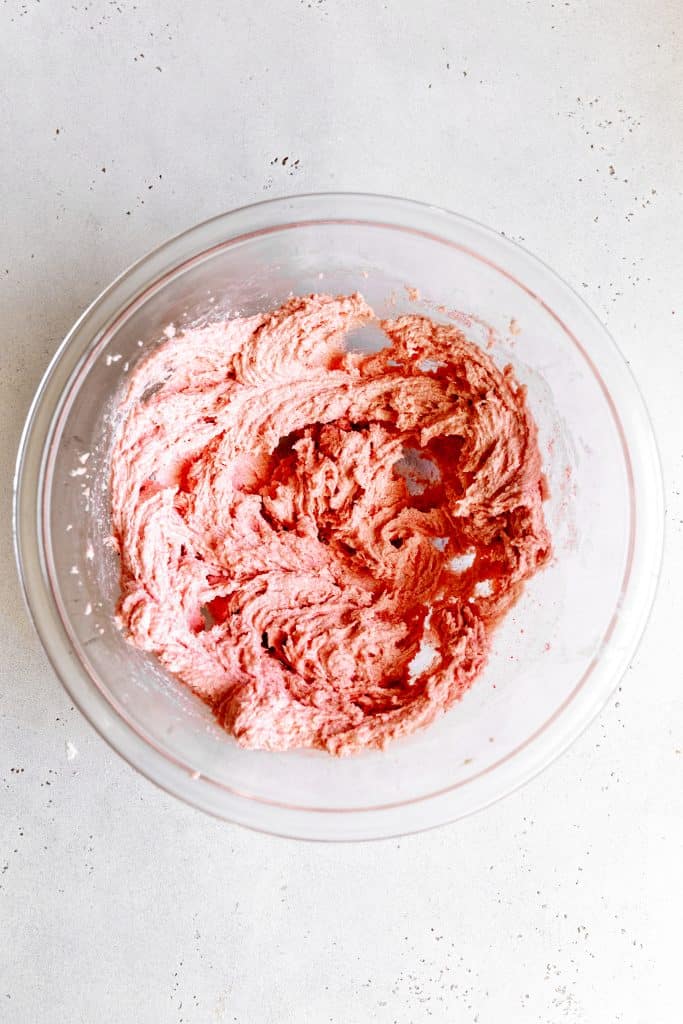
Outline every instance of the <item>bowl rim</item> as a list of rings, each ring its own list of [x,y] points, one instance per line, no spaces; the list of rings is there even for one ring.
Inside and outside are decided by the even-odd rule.
[[[280,197],[246,205],[214,216],[170,238],[130,265],[92,301],[64,338],[48,366],[31,403],[20,440],[13,487],[13,533],[16,559],[26,606],[40,640],[58,677],[80,711],[118,754],[162,789],[217,817],[269,833],[307,839],[369,839],[407,834],[456,820],[485,807],[522,786],[560,756],[586,728],[610,698],[639,643],[651,611],[661,569],[664,527],[663,480],[654,432],[641,393],[613,338],[582,297],[545,263],[523,247],[474,220],[433,205],[397,197],[348,192],[325,192]],[[631,489],[630,548],[619,601],[596,653],[571,692],[544,723],[513,750],[478,773],[436,792],[394,803],[360,808],[318,808],[288,805],[245,794],[198,773],[142,734],[92,677],[71,640],[68,620],[59,610],[45,549],[44,488],[50,445],[74,376],[119,320],[166,278],[189,264],[206,258],[217,249],[258,234],[321,221],[368,223],[413,232],[453,246],[488,264],[515,283],[552,316],[582,353],[604,393],[620,437]],[[604,341],[600,357],[623,394],[619,411],[596,363],[561,316],[565,304],[573,319],[581,321]],[[492,259],[497,254],[521,259],[532,281],[536,274],[555,298],[552,306],[533,288]],[[505,785],[491,785],[491,778],[504,762],[517,768]],[[476,242],[488,255],[448,238],[448,228]],[[454,793],[463,793],[469,787],[469,797],[455,806]],[[203,235],[214,244],[191,248]],[[584,688],[591,675],[596,682],[592,694]],[[610,651],[612,665],[600,660]]]

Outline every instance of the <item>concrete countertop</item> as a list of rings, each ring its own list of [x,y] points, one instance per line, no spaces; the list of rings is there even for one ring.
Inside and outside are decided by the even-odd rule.
[[[0,539],[6,567],[0,578],[0,1021],[10,1024],[75,1022],[332,1024],[440,1021],[450,1024],[676,1024],[680,1019],[683,822],[682,601],[683,527],[681,168],[681,7],[675,0],[646,5],[630,0],[423,0],[258,0],[254,3],[162,0],[4,0],[0,12],[0,54],[3,67],[0,290]],[[69,704],[28,623],[14,572],[10,530],[11,477],[20,430],[35,387],[65,331],[101,288],[133,260],[170,235],[223,209],[284,193],[345,188],[405,195],[459,210],[526,244],[581,292],[614,334],[648,400],[663,459],[667,510],[666,558],[659,594],[644,641],[609,707],[562,759],[520,792],[467,821],[420,836],[371,844],[324,846],[274,839],[211,820],[158,791],[122,763]]]

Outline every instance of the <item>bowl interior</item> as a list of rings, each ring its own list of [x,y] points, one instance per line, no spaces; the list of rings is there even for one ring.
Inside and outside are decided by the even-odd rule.
[[[402,804],[458,787],[507,764],[551,722],[584,687],[611,634],[630,565],[634,530],[631,470],[613,398],[589,352],[588,339],[574,336],[545,297],[529,287],[523,269],[486,259],[475,245],[404,226],[377,222],[323,219],[312,222],[280,224],[231,238],[200,252],[156,279],[95,338],[72,373],[54,421],[44,467],[42,523],[46,571],[75,655],[109,703],[147,743],[189,772],[256,801],[306,809],[350,810]],[[118,589],[118,561],[109,544],[108,459],[118,398],[125,380],[172,323],[177,329],[218,316],[253,313],[275,307],[292,293],[345,293],[359,290],[381,316],[416,310],[443,321],[455,320],[470,338],[490,347],[497,364],[513,363],[536,419],[551,494],[546,509],[555,549],[553,564],[534,578],[495,636],[494,651],[486,671],[458,705],[425,732],[397,742],[384,753],[369,752],[340,761],[318,752],[268,753],[245,751],[215,725],[208,710],[151,658],[127,644],[113,621]],[[370,332],[352,339],[359,348],[376,342]]]

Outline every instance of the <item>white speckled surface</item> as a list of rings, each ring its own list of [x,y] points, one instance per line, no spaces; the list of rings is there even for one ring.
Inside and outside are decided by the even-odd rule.
[[[0,290],[0,487],[0,539],[7,569],[0,577],[0,922],[0,1020],[5,1024],[71,1022],[333,1024],[440,1021],[450,1024],[674,1024],[680,1020],[681,861],[683,856],[683,723],[681,675],[683,500],[681,285],[681,6],[674,0],[645,5],[631,0],[485,0],[481,3],[345,0],[48,2],[5,0],[0,8],[0,56],[3,69]],[[525,789],[477,817],[423,836],[368,845],[316,846],[262,837],[202,817],[135,776],[92,732],[54,679],[24,614],[10,551],[10,481],[20,428],[35,386],[65,330],[104,284],[152,245],[214,212],[267,196],[331,187],[403,194],[460,210],[522,241],[581,291],[615,334],[649,402],[663,456],[668,520],[666,558],[659,598],[643,644],[611,706],[563,759]]]

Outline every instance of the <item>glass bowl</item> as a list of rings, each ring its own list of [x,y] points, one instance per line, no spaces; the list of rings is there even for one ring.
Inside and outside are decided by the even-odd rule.
[[[606,702],[636,648],[654,596],[662,549],[663,511],[660,466],[646,410],[629,371],[606,330],[578,296],[540,261],[496,233],[464,217],[406,200],[372,195],[324,194],[279,199],[223,214],[178,236],[133,265],[96,299],[65,338],[38,388],[21,441],[15,488],[15,538],[20,572],[31,615],[53,666],[74,701],[103,737],[132,765],[169,792],[214,815],[260,830],[313,840],[374,838],[416,831],[459,818],[489,804],[528,780],[568,746]],[[346,293],[360,290],[380,316],[415,311],[458,323],[469,337],[488,346],[499,365],[512,362],[536,418],[551,495],[545,509],[554,542],[554,561],[528,584],[522,597],[495,633],[493,654],[484,673],[454,708],[423,732],[395,742],[387,750],[338,759],[317,751],[274,753],[243,750],[215,724],[208,709],[148,655],[128,645],[114,621],[119,567],[109,542],[108,461],[118,397],[128,376],[173,323],[177,329],[227,314],[251,314],[277,306],[292,293]]]

